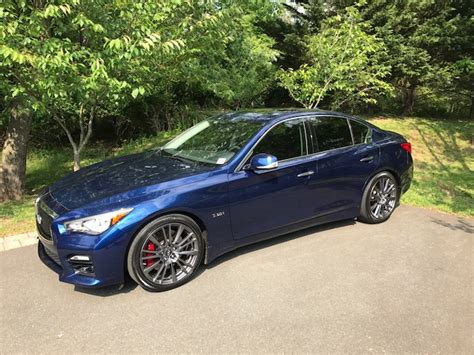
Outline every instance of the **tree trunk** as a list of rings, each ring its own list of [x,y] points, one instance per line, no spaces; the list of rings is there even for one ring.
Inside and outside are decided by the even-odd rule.
[[[73,156],[73,171],[77,171],[80,170],[81,166],[81,164],[80,151],[74,151]]]
[[[82,150],[88,142],[92,134],[92,127],[95,115],[95,106],[92,106],[87,124],[87,126],[84,126],[83,117],[84,110],[82,104],[79,111],[78,121],[80,128],[80,135],[78,144],[76,143],[72,135],[71,131],[68,127],[65,121],[58,116],[57,114],[53,115],[54,120],[60,125],[66,134],[71,145],[73,149],[73,171],[78,171],[81,167],[81,154]]]
[[[474,119],[474,96],[472,97],[471,98],[471,103],[470,108],[469,119],[472,120]]]
[[[10,111],[10,118],[5,141],[3,146],[2,155],[2,164],[0,168],[0,201],[17,200],[21,199],[25,183],[26,169],[27,147],[30,129],[31,121],[30,111],[22,107],[18,103],[14,103]]]
[[[415,92],[416,88],[415,86],[411,86],[409,87],[403,88],[402,94],[403,106],[403,114],[406,115],[411,115],[413,114],[413,110],[415,98]]]

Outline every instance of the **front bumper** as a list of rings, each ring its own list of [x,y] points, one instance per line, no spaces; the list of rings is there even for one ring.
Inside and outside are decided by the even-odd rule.
[[[125,257],[128,243],[123,235],[114,235],[121,231],[119,230],[111,235],[106,235],[100,238],[96,238],[89,236],[76,236],[72,238],[69,236],[60,236],[59,239],[55,234],[50,242],[40,235],[38,246],[38,256],[44,264],[59,275],[59,280],[63,282],[85,287],[98,287],[123,283],[125,276]],[[87,273],[81,272],[78,267],[78,264],[72,261],[71,256],[79,256],[86,257],[91,261],[87,264],[92,267],[92,272]]]

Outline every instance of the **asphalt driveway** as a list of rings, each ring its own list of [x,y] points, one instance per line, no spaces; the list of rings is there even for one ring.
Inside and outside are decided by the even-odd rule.
[[[473,350],[474,304],[474,221],[402,205],[387,223],[374,226],[348,221],[310,229],[248,247],[222,257],[207,267],[195,280],[180,288],[164,293],[149,293],[129,283],[120,291],[115,287],[92,291],[57,282],[57,276],[37,259],[35,246],[24,247],[0,253],[0,352],[210,352],[214,353],[233,352],[390,352],[469,353]]]

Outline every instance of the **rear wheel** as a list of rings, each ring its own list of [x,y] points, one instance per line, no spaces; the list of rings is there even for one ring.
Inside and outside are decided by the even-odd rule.
[[[391,216],[397,204],[399,191],[397,182],[394,176],[388,172],[381,172],[374,176],[367,185],[362,198],[359,220],[368,223],[374,224],[386,221]]]
[[[201,230],[191,218],[181,215],[167,215],[159,218],[151,222],[142,229],[131,244],[127,260],[127,265],[130,276],[143,288],[150,291],[165,291],[180,286],[193,278],[202,261],[204,246]]]

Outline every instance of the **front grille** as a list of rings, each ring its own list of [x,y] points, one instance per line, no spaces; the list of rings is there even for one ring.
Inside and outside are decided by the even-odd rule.
[[[48,240],[52,240],[51,229],[51,225],[53,221],[58,215],[50,206],[54,205],[54,201],[49,193],[45,194],[46,195],[41,196],[36,205],[36,225],[39,233],[44,239]]]
[[[51,234],[51,225],[53,221],[53,218],[46,213],[45,211],[40,208],[38,208],[38,214],[39,218],[37,218],[37,223],[36,223],[38,231],[44,239],[50,240],[52,239]]]

